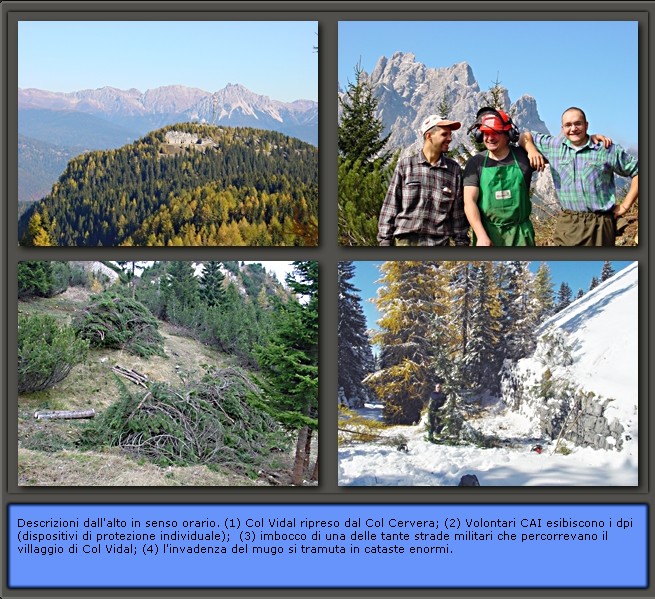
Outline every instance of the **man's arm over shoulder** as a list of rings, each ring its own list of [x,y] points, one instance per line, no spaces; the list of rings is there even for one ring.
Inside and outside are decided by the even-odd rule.
[[[520,135],[518,143],[520,147],[526,151],[530,164],[534,170],[542,171],[546,165],[547,159],[546,154],[553,148],[552,136],[534,133],[527,131],[523,131]]]

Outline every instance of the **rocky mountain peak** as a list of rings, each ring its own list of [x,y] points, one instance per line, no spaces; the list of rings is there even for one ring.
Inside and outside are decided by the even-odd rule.
[[[420,147],[421,140],[418,131],[420,123],[427,115],[441,113],[444,102],[449,108],[447,116],[462,123],[463,127],[454,134],[452,148],[461,145],[469,148],[472,144],[466,131],[475,121],[478,109],[489,104],[485,91],[481,91],[471,66],[465,61],[445,67],[431,67],[417,61],[413,53],[396,52],[390,57],[381,56],[370,75],[363,74],[378,101],[378,116],[385,125],[385,134],[390,133],[389,149],[396,150],[400,149],[403,156],[415,151]],[[549,132],[539,116],[535,99],[525,94],[513,103],[505,90],[502,100],[505,109],[511,115],[519,128],[528,128],[542,132]]]

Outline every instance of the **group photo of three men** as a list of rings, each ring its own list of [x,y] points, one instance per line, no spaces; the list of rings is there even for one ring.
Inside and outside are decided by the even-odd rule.
[[[379,246],[441,246],[454,244],[464,246],[535,246],[530,190],[533,174],[549,167],[560,208],[557,215],[551,242],[554,246],[614,246],[617,234],[617,220],[627,212],[638,198],[638,160],[609,138],[599,134],[590,135],[586,113],[579,107],[570,107],[562,112],[560,134],[556,136],[526,130],[520,131],[506,112],[492,107],[482,107],[468,131],[484,149],[473,155],[462,168],[456,160],[447,156],[454,131],[462,128],[462,123],[432,113],[423,120],[419,130],[423,145],[419,151],[398,161],[380,212],[378,227]],[[630,182],[625,197],[617,198],[617,177],[628,178]]]

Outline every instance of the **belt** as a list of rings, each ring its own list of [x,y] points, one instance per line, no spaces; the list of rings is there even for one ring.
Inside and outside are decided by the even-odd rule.
[[[607,210],[597,210],[579,211],[575,211],[567,209],[563,209],[562,212],[565,214],[577,215],[584,214],[593,214],[601,216],[604,215],[613,215],[613,208]]]

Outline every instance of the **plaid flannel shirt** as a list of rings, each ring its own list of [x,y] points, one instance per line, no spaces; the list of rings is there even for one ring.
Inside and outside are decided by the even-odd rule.
[[[422,151],[399,161],[386,195],[380,214],[378,226],[378,241],[381,246],[393,245],[394,238],[399,236],[413,234],[432,239],[438,242],[454,238],[456,245],[469,245],[468,229],[469,225],[464,212],[463,195],[463,178],[460,166],[453,160],[442,154],[437,164],[433,166],[427,160]]]
[[[624,177],[633,177],[638,174],[638,160],[614,143],[607,149],[600,143],[594,144],[589,137],[586,144],[577,148],[563,135],[556,137],[532,132],[535,145],[549,162],[554,185],[562,208],[577,212],[598,212],[611,210],[616,203],[615,174]]]

